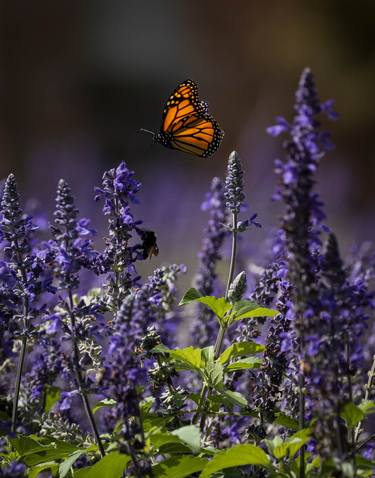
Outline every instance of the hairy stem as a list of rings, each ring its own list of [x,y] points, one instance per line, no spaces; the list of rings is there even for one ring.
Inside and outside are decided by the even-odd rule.
[[[23,300],[23,330],[22,343],[20,355],[17,366],[15,389],[15,393],[13,402],[12,415],[11,430],[13,433],[16,431],[17,421],[17,413],[23,367],[25,359],[27,344],[27,338],[25,334],[28,330],[29,324],[29,310],[30,306],[29,301],[29,297],[26,295],[24,295]],[[26,289],[27,279],[27,274],[24,266],[24,262],[19,246],[17,239],[15,239],[15,247],[17,255],[17,265],[21,273],[22,279],[23,288]]]
[[[102,457],[105,456],[105,453],[96,424],[90,405],[89,401],[88,396],[85,389],[84,382],[79,362],[80,360],[80,355],[77,341],[76,332],[76,327],[75,316],[73,310],[74,305],[73,302],[73,297],[71,289],[68,290],[69,304],[69,314],[71,321],[71,332],[73,348],[73,358],[76,377],[77,384],[82,400],[87,417],[91,426],[92,431],[94,435]]]
[[[303,429],[305,426],[305,400],[304,389],[305,383],[304,372],[301,366],[299,373],[298,381],[299,395],[299,429]],[[303,445],[300,450],[299,461],[299,478],[305,478],[305,448]]]
[[[225,295],[225,299],[228,299],[229,290],[233,279],[234,272],[236,259],[237,245],[237,213],[233,212],[232,215],[232,243],[231,256],[228,276]],[[226,326],[221,325],[219,330],[214,349],[214,358],[217,359],[220,354],[225,336],[227,328]],[[210,390],[206,385],[204,385],[201,394],[199,402],[198,408],[202,408],[202,404]],[[205,425],[206,418],[206,414],[204,412],[201,417],[200,424],[200,429],[203,430]]]

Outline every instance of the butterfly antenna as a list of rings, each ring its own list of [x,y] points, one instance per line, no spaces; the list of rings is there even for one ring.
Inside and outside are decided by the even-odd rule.
[[[140,132],[144,132],[150,134],[154,137],[155,137],[155,133],[149,130],[142,128],[141,127],[138,131]]]

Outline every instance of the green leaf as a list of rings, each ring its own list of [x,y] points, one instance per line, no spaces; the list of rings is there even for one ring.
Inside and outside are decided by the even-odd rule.
[[[194,369],[199,371],[203,366],[204,364],[202,360],[202,351],[200,348],[196,348],[191,346],[185,348],[179,349],[172,349],[169,351],[170,355],[176,360],[180,361],[187,365],[189,369]]]
[[[69,472],[71,468],[75,462],[81,455],[85,453],[85,451],[83,450],[79,450],[71,455],[66,459],[59,465],[59,478],[64,478]]]
[[[359,405],[359,407],[364,414],[367,415],[374,413],[375,413],[375,401],[365,400],[363,400]]]
[[[47,442],[46,444],[42,444],[29,437],[18,437],[20,438],[10,440],[13,446],[21,456],[24,463],[28,466],[32,466],[60,459],[63,459],[80,449],[63,441],[54,439],[52,442]]]
[[[117,452],[113,452],[108,454],[99,461],[93,465],[88,467],[82,468],[75,470],[74,475],[75,478],[121,478],[126,467],[126,466],[130,460],[130,456]]]
[[[321,466],[321,460],[320,456],[316,456],[311,462],[306,465],[306,473],[310,473],[309,472],[314,470],[315,469],[319,469]]]
[[[211,360],[206,364],[203,374],[204,373],[209,386],[218,389],[222,389],[223,385],[224,377],[223,366],[220,362]]]
[[[291,458],[298,452],[300,448],[308,442],[311,438],[311,429],[307,428],[306,429],[302,429],[297,432],[287,439],[286,442],[288,446],[289,455]]]
[[[276,414],[275,412],[276,420],[273,422],[281,426],[297,431],[299,427],[298,421],[289,416],[282,412],[277,412]]]
[[[171,434],[177,436],[182,442],[186,443],[193,452],[194,453],[199,453],[201,448],[201,442],[200,432],[199,428],[193,425],[189,425],[180,428],[171,432]]]
[[[93,415],[94,414],[99,410],[104,407],[106,407],[110,408],[114,406],[117,403],[116,400],[110,398],[106,398],[100,401],[95,404],[92,410]]]
[[[247,407],[248,403],[246,399],[241,393],[233,391],[227,390],[226,390],[222,392],[222,396],[227,400],[233,405],[236,405],[242,408],[243,408]]]
[[[280,313],[276,310],[258,306],[258,307],[243,313],[237,312],[239,313],[233,313],[232,312],[230,321],[231,323],[245,319],[251,318],[268,317],[273,317]]]
[[[341,416],[345,421],[349,429],[350,428],[354,428],[358,423],[362,421],[365,415],[363,411],[357,406],[354,403],[350,402],[344,406],[342,413],[341,411]]]
[[[185,305],[192,302],[196,301],[206,305],[214,312],[216,316],[222,319],[227,312],[232,308],[231,304],[224,298],[218,298],[214,296],[203,296],[195,289],[191,288],[184,296],[178,305]]]
[[[276,459],[280,459],[285,457],[288,451],[288,444],[282,440],[283,439],[279,436],[275,436],[272,440],[265,440],[265,441],[270,452]]]
[[[36,441],[31,438],[24,436],[19,436],[18,438],[10,439],[9,440],[13,448],[18,452],[20,456],[22,456],[28,453],[31,453],[39,451],[44,451],[45,447]]]
[[[201,471],[207,463],[207,460],[199,457],[190,456],[182,455],[184,456],[170,458],[156,465],[152,468],[155,478],[183,478],[188,477],[197,472]]]
[[[60,388],[53,386],[49,385],[45,385],[44,388],[44,401],[45,399],[44,412],[48,414],[49,412],[56,403],[60,400],[61,396],[61,392]]]
[[[202,296],[198,290],[194,288],[190,288],[185,294],[179,303],[179,306],[182,306],[194,301],[195,301],[202,297]]]
[[[220,355],[219,359],[220,363],[225,364],[230,360],[234,359],[238,357],[250,355],[259,353],[265,350],[265,347],[252,341],[245,342],[239,342],[235,343],[230,346]]]
[[[52,475],[53,475],[54,477],[58,470],[59,465],[57,463],[53,462],[47,462],[49,463],[45,463],[35,466],[28,471],[28,478],[34,478],[38,477],[41,472],[45,471],[50,470]]]
[[[171,454],[175,453],[182,454],[180,453],[190,454],[191,450],[179,437],[175,436],[168,432],[166,433],[162,433],[152,434],[149,439],[154,448],[157,448],[161,454],[169,453]]]
[[[259,368],[263,362],[261,358],[255,357],[248,357],[250,358],[245,358],[237,361],[228,365],[225,369],[225,372],[234,372],[240,370],[248,369]]]
[[[217,454],[215,456],[205,467],[201,473],[200,478],[208,478],[218,471],[228,468],[232,468],[240,466],[251,465],[261,465],[268,466],[270,463],[269,459],[265,452],[260,448],[250,444],[240,444]]]
[[[261,307],[260,305],[254,302],[244,299],[234,302],[232,314],[230,315],[238,315],[243,314]]]

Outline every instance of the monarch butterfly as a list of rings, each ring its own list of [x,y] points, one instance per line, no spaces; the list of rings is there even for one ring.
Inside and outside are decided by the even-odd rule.
[[[213,154],[218,148],[222,140],[224,133],[217,122],[208,112],[208,105],[205,101],[199,100],[198,93],[198,87],[194,81],[189,79],[179,84],[168,100],[163,112],[162,121],[160,132],[156,134],[150,131],[143,129],[141,130],[152,134],[155,141],[167,147],[202,157],[207,157]]]

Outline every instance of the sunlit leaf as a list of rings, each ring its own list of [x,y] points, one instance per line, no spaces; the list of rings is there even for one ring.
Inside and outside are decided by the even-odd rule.
[[[344,407],[341,413],[341,417],[345,420],[346,423],[349,428],[354,428],[358,423],[362,421],[365,415],[365,413],[357,406],[353,403],[349,401]]]
[[[232,305],[224,298],[218,298],[214,296],[202,296],[196,289],[192,288],[188,290],[188,291],[180,301],[179,305],[185,305],[192,302],[196,301],[206,305],[214,312],[216,316],[222,319],[227,312],[231,309]]]
[[[96,403],[93,408],[92,411],[94,414],[99,410],[104,407],[111,408],[117,403],[116,400],[110,398],[106,398]]]
[[[262,363],[262,359],[257,357],[248,357],[250,358],[245,358],[232,363],[226,366],[225,371],[228,372],[233,372],[241,370],[258,368],[260,367]]]
[[[183,478],[188,477],[197,472],[201,471],[207,463],[206,459],[198,457],[183,455],[185,456],[170,458],[164,461],[159,463],[153,467],[153,474],[155,478]]]
[[[60,388],[53,386],[49,385],[45,385],[43,393],[44,393],[44,410],[47,415],[49,412],[56,403],[60,400],[61,396],[61,392]]]
[[[220,355],[219,360],[222,364],[226,363],[230,360],[232,360],[236,358],[259,353],[265,350],[265,347],[252,341],[248,341],[246,342],[241,342],[235,343],[230,346]]]
[[[98,462],[91,466],[75,470],[74,475],[75,478],[121,478],[126,467],[130,460],[130,456],[116,452],[112,452],[101,458]]]
[[[231,468],[248,465],[261,465],[268,466],[270,463],[269,459],[265,452],[259,447],[249,444],[241,444],[228,449],[215,455],[213,459],[206,465],[199,478],[207,478],[219,471],[227,468]]]

